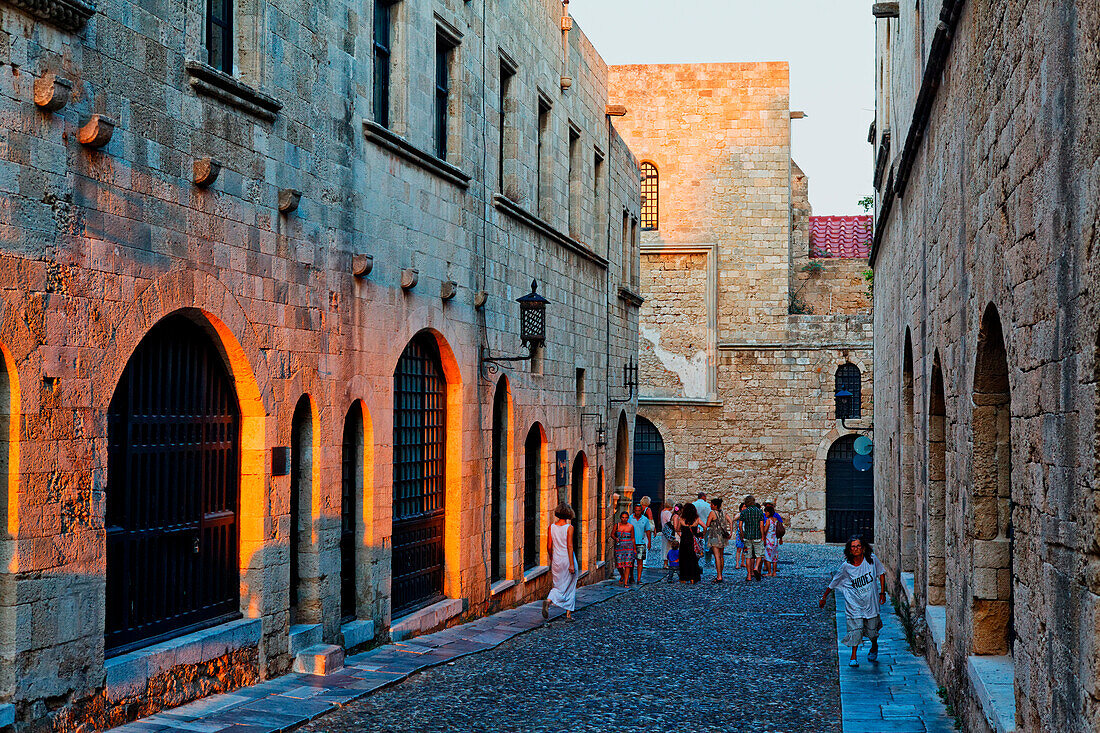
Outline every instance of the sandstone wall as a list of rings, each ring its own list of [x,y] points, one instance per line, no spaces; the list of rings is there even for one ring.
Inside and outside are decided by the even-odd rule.
[[[568,66],[564,65],[558,1],[516,0],[503,13],[496,0],[406,0],[395,5],[392,131],[397,137],[372,133],[372,7],[291,0],[237,3],[235,81],[188,71],[188,60],[204,59],[204,2],[104,0],[82,29],[67,30],[0,3],[0,340],[5,366],[6,464],[0,561],[0,703],[16,705],[19,727],[70,729],[81,721],[98,729],[156,705],[155,684],[114,707],[87,703],[104,694],[105,510],[112,480],[107,471],[107,411],[120,374],[144,334],[164,316],[180,311],[202,324],[226,359],[243,413],[240,539],[241,615],[262,622],[262,640],[248,659],[261,678],[288,670],[290,477],[272,475],[271,447],[291,445],[291,420],[300,396],[309,395],[314,415],[308,581],[317,595],[308,604],[327,641],[339,642],[341,438],[345,416],[358,403],[365,413],[364,487],[357,531],[357,616],[384,633],[390,622],[393,369],[408,340],[428,329],[440,342],[449,391],[445,594],[467,601],[467,617],[543,591],[549,576],[522,581],[523,441],[535,422],[547,433],[539,511],[540,532],[555,502],[554,451],[587,454],[584,566],[601,578],[595,529],[601,477],[615,459],[598,438],[593,410],[615,443],[619,419],[633,425],[634,404],[605,408],[609,388],[620,389],[621,363],[637,355],[637,306],[619,295],[616,274],[638,253],[633,241],[623,248],[615,222],[638,215],[638,166],[606,118],[606,66],[578,28],[569,35]],[[494,389],[504,376],[510,393],[505,575],[516,585],[492,596],[488,585],[490,430]],[[507,173],[520,191],[535,191],[534,122],[538,94],[551,102],[544,205],[510,206],[496,195],[499,68],[502,50],[516,63]],[[520,354],[517,297],[529,292],[532,278],[548,299],[548,341],[539,367],[509,363],[499,377],[479,365],[479,350]],[[433,59],[438,28],[456,37],[447,161],[432,157]],[[35,108],[33,85],[51,73],[72,80],[72,101],[52,114]],[[77,143],[77,131],[95,113],[119,123],[106,147],[95,151]],[[568,139],[570,126],[579,133],[578,189],[570,237]],[[224,164],[219,177],[208,189],[192,185],[192,163],[209,155]],[[277,210],[279,191],[293,188],[303,192],[296,212]],[[354,254],[373,254],[374,269],[361,279],[350,272]],[[420,271],[415,288],[400,287],[406,267]],[[585,368],[586,409],[579,402],[576,374]],[[446,282],[458,285],[452,301],[440,297]],[[574,77],[571,89],[561,91],[563,71]]]
[[[877,543],[899,592],[910,601],[912,619],[939,625],[940,640],[928,636],[927,657],[969,730],[988,730],[990,707],[978,689],[974,670],[1008,622],[1006,698],[1015,701],[1015,724],[1020,731],[1093,731],[1100,727],[1100,551],[1095,475],[1096,259],[1100,142],[1100,89],[1094,84],[1100,14],[1094,3],[944,3],[925,8],[922,19],[904,2],[900,19],[878,20],[879,86],[876,145],[888,123],[894,138],[877,200],[880,214],[893,186],[940,8],[958,17],[938,90],[904,192],[877,222],[880,238],[875,256],[876,426]],[[1003,332],[1008,395],[1001,439],[990,417],[993,332]],[[991,515],[991,480],[1005,487]]]

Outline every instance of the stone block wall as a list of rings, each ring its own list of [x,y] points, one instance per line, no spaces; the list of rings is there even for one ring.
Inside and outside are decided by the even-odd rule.
[[[543,593],[549,577],[522,582],[524,439],[537,422],[545,433],[538,513],[541,532],[557,499],[552,458],[558,449],[588,456],[584,567],[599,579],[596,519],[600,514],[599,476],[618,469],[587,412],[594,412],[615,446],[617,420],[633,425],[634,402],[607,408],[608,391],[619,387],[620,365],[637,354],[637,306],[619,297],[617,275],[638,248],[622,245],[615,221],[639,215],[638,166],[606,117],[606,66],[578,28],[571,32],[565,63],[558,2],[515,0],[504,13],[496,0],[404,0],[395,4],[391,134],[372,132],[372,5],[285,0],[236,2],[233,74],[224,76],[203,67],[206,2],[103,0],[82,27],[61,27],[6,2],[0,3],[0,343],[4,366],[0,405],[7,483],[0,490],[0,700],[18,706],[17,729],[100,729],[158,705],[157,680],[124,705],[100,705],[106,683],[104,650],[107,498],[114,480],[107,467],[107,411],[125,365],[144,335],[164,317],[178,312],[199,323],[225,361],[241,409],[240,614],[262,621],[261,641],[242,655],[259,678],[288,671],[290,476],[273,475],[271,448],[293,445],[292,417],[303,394],[310,404],[312,445],[303,558],[304,622],[322,624],[325,642],[340,642],[341,447],[345,417],[355,410],[363,414],[363,468],[355,532],[356,616],[384,633],[393,619],[390,602],[394,367],[407,343],[425,330],[439,343],[447,384],[445,595],[466,600],[466,617]],[[522,190],[535,190],[534,119],[539,94],[551,103],[544,162],[549,183],[543,209],[510,205],[497,196],[500,53],[514,60],[507,170]],[[499,385],[509,393],[504,575],[517,584],[493,596],[488,580],[492,400]],[[537,363],[513,362],[493,374],[480,363],[481,348],[504,356],[521,353],[517,297],[529,292],[533,278],[550,302],[546,345]],[[434,48],[440,29],[456,39],[446,161],[432,155]],[[571,125],[579,135],[580,229],[569,235],[568,133]],[[72,81],[71,101],[51,113],[34,106],[35,84],[51,73]],[[77,132],[96,113],[118,123],[105,148],[81,146]],[[205,188],[193,184],[193,162],[209,157],[222,162],[218,179]],[[282,214],[277,204],[284,188],[302,191],[297,210]],[[373,255],[370,275],[352,274],[355,255]],[[584,368],[587,409],[578,403],[577,368]],[[415,288],[400,286],[407,269],[419,270]],[[441,295],[451,281],[458,287],[452,300]],[[248,680],[221,674],[226,687]]]
[[[876,353],[875,422],[878,548],[904,598],[903,572],[914,574],[910,616],[945,619],[942,643],[927,644],[927,657],[968,730],[991,730],[998,718],[1022,731],[1093,731],[1100,727],[1100,551],[1096,488],[1097,195],[1100,184],[1100,90],[1093,81],[1100,36],[1100,13],[1094,3],[963,3],[946,1],[917,9],[902,2],[900,18],[877,20],[878,94],[876,145],[884,149],[883,132],[889,125],[892,139],[877,197],[874,312]],[[992,660],[1009,671],[998,683],[1006,694],[991,698],[981,672]],[[919,91],[931,105],[914,111]],[[939,85],[920,92],[921,78]]]
[[[825,463],[830,445],[853,428],[869,426],[871,369],[869,303],[852,274],[863,262],[826,262],[813,278],[799,270],[809,255],[809,180],[791,159],[788,67],[783,63],[628,66],[611,68],[611,99],[628,107],[619,127],[638,160],[652,162],[659,170],[657,228],[643,232],[641,268],[640,414],[655,424],[665,444],[665,499],[680,502],[704,491],[731,501],[752,492],[761,500],[775,498],[790,527],[792,540],[824,541]],[[864,422],[843,424],[835,418],[835,371],[849,360],[863,371]],[[792,314],[789,297],[798,290],[813,303],[813,315]]]

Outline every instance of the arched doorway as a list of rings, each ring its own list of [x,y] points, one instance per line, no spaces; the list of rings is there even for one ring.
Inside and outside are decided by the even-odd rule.
[[[240,616],[239,539],[240,465],[240,409],[233,383],[222,356],[201,326],[183,315],[171,315],[153,326],[127,362],[108,411],[108,475],[106,519],[106,586],[105,653],[110,656]]]
[[[915,572],[917,544],[916,538],[917,520],[916,514],[917,510],[915,471],[917,463],[915,453],[915,410],[914,357],[910,331],[906,328],[903,356],[903,369],[901,391],[902,434],[901,475],[899,485],[900,495],[898,524],[899,528],[899,566],[901,572]]]
[[[587,516],[586,487],[588,479],[588,460],[583,450],[577,454],[572,467],[571,488],[571,504],[576,516],[574,524],[574,552],[576,556],[579,570],[585,566],[582,553],[583,543],[583,537],[587,527],[586,516]]]
[[[539,502],[543,487],[542,475],[546,460],[545,455],[545,439],[541,425],[536,423],[528,432],[525,442],[524,520],[523,521],[523,566],[525,571],[538,565],[539,555]]]
[[[826,460],[826,542],[844,542],[853,535],[860,535],[869,541],[873,541],[874,507],[873,470],[859,471],[853,466],[855,434],[840,437],[830,448]]]
[[[442,599],[444,566],[445,469],[447,385],[440,359],[438,344],[430,334],[422,333],[412,340],[401,355],[394,374],[393,447],[393,489],[391,595],[392,613],[395,617]]]
[[[972,431],[972,482],[968,531],[973,538],[970,586],[971,590],[972,653],[978,655],[1006,655],[1012,653],[1014,637],[1013,570],[1014,550],[1011,490],[1011,405],[1007,355],[1000,319],[996,310],[991,304],[984,314],[979,335],[973,394]]]
[[[639,415],[636,419],[634,434],[634,495],[636,503],[643,496],[649,496],[654,506],[665,499],[665,449],[662,437],[654,423]],[[660,532],[660,511],[654,511],[654,522]]]
[[[301,576],[301,556],[307,549],[312,526],[311,498],[312,493],[313,445],[313,413],[311,401],[308,395],[302,395],[296,405],[292,420],[291,433],[290,499],[290,599],[291,624],[302,621],[301,606],[306,599]]]
[[[341,455],[341,522],[340,545],[341,571],[341,623],[346,623],[355,619],[357,608],[356,564],[358,544],[356,540],[359,516],[363,499],[364,459],[364,426],[362,404],[357,402],[349,409],[344,422]]]
[[[946,520],[946,403],[943,377],[939,353],[934,354],[930,383],[930,392],[928,418],[928,498],[927,502],[928,528],[927,550],[928,564],[926,575],[928,605],[944,605],[946,601],[946,559],[947,555]]]
[[[508,386],[507,379],[502,377],[497,385],[493,405],[492,427],[490,513],[490,583],[503,579],[507,563],[505,557],[506,548],[504,540],[506,531],[507,509],[508,447],[510,427],[509,423]]]

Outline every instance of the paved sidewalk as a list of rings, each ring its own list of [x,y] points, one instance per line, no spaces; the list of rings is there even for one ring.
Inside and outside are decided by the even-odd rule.
[[[953,733],[956,728],[937,692],[938,687],[926,661],[910,651],[903,627],[890,605],[882,608],[883,625],[879,639],[879,658],[876,664],[866,660],[869,643],[865,642],[859,653],[859,668],[848,667],[851,648],[840,643],[846,632],[843,604],[841,600],[836,615],[843,733]]]
[[[201,733],[283,733],[378,690],[402,681],[420,670],[454,661],[461,657],[491,649],[518,635],[544,625],[540,600],[459,626],[394,644],[389,644],[345,659],[345,669],[327,676],[292,673],[252,686],[212,696],[112,729],[112,733],[167,733],[171,731],[187,731]],[[577,589],[577,611],[634,590],[619,586],[616,581],[604,581]],[[665,579],[665,572],[645,570],[642,580],[646,584]],[[551,606],[550,621],[564,616],[564,610]]]

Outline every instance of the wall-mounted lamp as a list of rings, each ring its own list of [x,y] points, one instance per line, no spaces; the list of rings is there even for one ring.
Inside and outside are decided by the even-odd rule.
[[[627,396],[622,399],[612,398],[609,394],[609,404],[618,404],[631,402],[634,398],[638,385],[638,366],[632,357],[623,367],[624,377],[624,388],[627,389]]]
[[[533,279],[531,292],[517,299],[520,306],[521,327],[520,332],[521,344],[528,348],[528,354],[524,356],[494,356],[485,347],[481,349],[480,361],[490,375],[497,373],[503,362],[530,361],[536,349],[544,345],[546,338],[546,319],[545,312],[546,306],[550,301],[537,293],[537,281]]]

